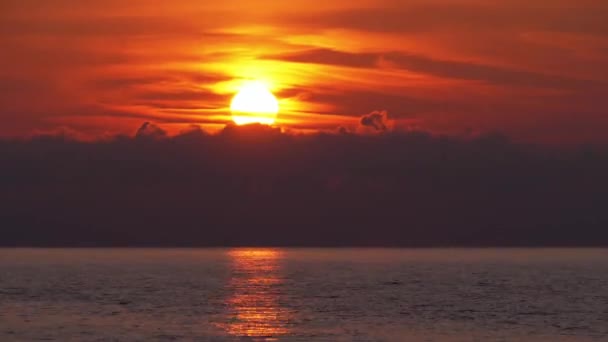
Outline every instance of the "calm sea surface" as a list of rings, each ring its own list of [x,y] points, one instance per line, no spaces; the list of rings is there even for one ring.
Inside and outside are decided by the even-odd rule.
[[[0,249],[0,341],[54,340],[59,341],[149,341],[153,340],[244,341],[608,341],[608,250],[604,249]]]

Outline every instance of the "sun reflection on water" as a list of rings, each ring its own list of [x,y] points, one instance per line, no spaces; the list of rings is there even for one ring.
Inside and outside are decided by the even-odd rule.
[[[292,317],[290,311],[279,304],[284,291],[284,280],[282,276],[280,263],[283,258],[283,252],[273,249],[235,249],[228,252],[232,265],[232,274],[228,286],[231,292],[225,303],[227,307],[228,319],[221,327],[230,335],[240,337],[249,337],[255,340],[266,341],[274,340],[281,336],[289,334],[289,323]]]

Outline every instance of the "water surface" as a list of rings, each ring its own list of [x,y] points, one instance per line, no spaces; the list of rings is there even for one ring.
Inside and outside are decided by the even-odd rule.
[[[44,340],[75,341],[121,340],[312,341],[608,341],[608,251],[600,249],[0,249],[0,341]]]

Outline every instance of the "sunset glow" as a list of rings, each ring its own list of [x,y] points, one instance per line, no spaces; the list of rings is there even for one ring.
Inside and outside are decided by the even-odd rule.
[[[277,115],[279,111],[279,105],[277,100],[274,95],[270,92],[265,84],[259,81],[250,81],[243,84],[231,103],[232,120],[238,125],[257,123],[268,125],[274,124]]]
[[[211,134],[234,122],[241,124],[256,122],[278,126],[290,131],[332,132],[339,128],[358,132],[361,117],[375,111],[386,111],[395,131],[421,130],[433,134],[466,135],[498,131],[516,140],[559,143],[608,141],[605,93],[608,89],[608,31],[605,2],[540,0],[534,3],[518,1],[418,1],[329,0],[311,7],[310,1],[246,1],[208,2],[180,0],[169,3],[155,0],[109,1],[91,0],[83,7],[78,0],[63,0],[52,4],[42,1],[10,1],[1,7],[0,18],[5,28],[0,35],[3,52],[0,56],[0,107],[3,115],[11,117],[0,126],[0,136],[19,136],[63,130],[94,140],[112,134],[131,134],[145,121],[154,122],[173,135],[195,124]],[[281,106],[279,116],[277,105],[269,96],[230,104],[243,80],[265,81]]]

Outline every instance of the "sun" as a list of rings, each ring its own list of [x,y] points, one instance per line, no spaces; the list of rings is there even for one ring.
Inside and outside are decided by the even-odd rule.
[[[268,125],[274,124],[279,110],[279,105],[277,99],[263,82],[259,81],[248,81],[243,84],[232,100],[230,108],[232,115],[232,120],[238,125],[243,125],[257,123]]]

